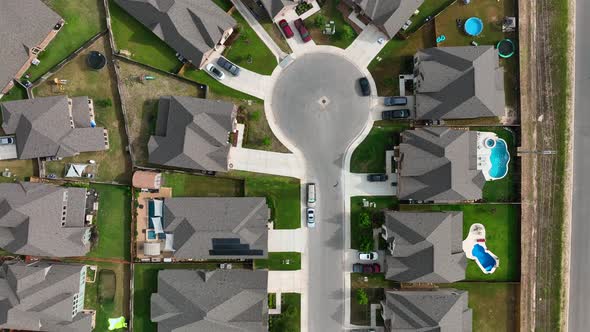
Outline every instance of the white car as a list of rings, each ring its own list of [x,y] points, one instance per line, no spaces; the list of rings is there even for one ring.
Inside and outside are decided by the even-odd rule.
[[[311,208],[308,208],[307,211],[307,226],[310,228],[314,228],[315,226],[315,209]]]
[[[359,253],[359,260],[364,261],[376,261],[378,258],[378,253],[376,252],[371,252],[367,253]]]
[[[225,78],[225,74],[213,64],[209,63],[208,65],[207,63],[206,69],[212,76],[219,80],[223,80]]]

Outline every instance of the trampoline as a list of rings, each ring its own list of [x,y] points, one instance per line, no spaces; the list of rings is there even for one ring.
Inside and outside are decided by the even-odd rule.
[[[104,67],[106,63],[106,59],[104,55],[97,51],[91,51],[88,55],[86,60],[89,67],[95,70],[98,70]]]
[[[465,21],[464,26],[465,33],[471,36],[478,36],[483,30],[483,23],[481,19],[477,17],[470,17]]]
[[[512,40],[508,39],[504,39],[499,42],[498,43],[496,47],[498,50],[499,56],[503,58],[509,58],[514,55],[515,51],[515,46]]]

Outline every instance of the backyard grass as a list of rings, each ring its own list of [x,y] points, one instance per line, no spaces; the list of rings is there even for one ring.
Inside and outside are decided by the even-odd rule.
[[[32,82],[40,77],[53,67],[72,53],[95,35],[106,28],[104,9],[102,0],[42,0],[46,4],[64,19],[66,23],[54,39],[43,52],[40,53],[38,57],[40,64],[36,66],[32,66],[27,72],[30,76],[29,80]]]
[[[117,50],[126,50],[131,52],[131,58],[136,61],[140,62],[168,72],[176,73],[181,68],[181,63],[175,56],[176,52],[151,31],[120,7],[113,1],[113,0],[109,0],[109,8],[111,19],[112,31]]]
[[[28,180],[32,176],[38,176],[38,170],[37,161],[32,159],[28,160],[20,160],[16,159],[14,160],[0,160],[0,173],[7,169],[12,173],[10,177],[6,177],[0,176],[0,182],[9,182],[24,181]]]
[[[196,84],[190,83],[170,75],[163,75],[159,72],[136,64],[125,61],[118,61],[120,76],[123,86],[123,91],[122,101],[125,106],[126,112],[126,119],[133,156],[135,164],[140,165],[148,165],[148,150],[147,146],[150,136],[154,134],[155,125],[157,118],[158,104],[160,96],[188,96],[198,98],[205,98],[205,89]],[[155,80],[145,81],[143,83],[138,79],[142,75],[147,75],[155,77]]]
[[[98,275],[95,283],[86,283],[85,294],[85,302],[84,309],[96,309],[96,325],[94,331],[108,331],[108,319],[122,316],[129,317],[128,309],[129,297],[129,265],[103,262],[97,262],[85,261],[86,264],[98,266]],[[83,264],[85,262],[76,262]]]
[[[458,0],[424,0],[423,4],[419,8],[419,13],[409,18],[412,22],[412,23],[406,33],[410,34],[414,32],[425,24],[425,21],[428,16],[434,17],[446,9],[450,5]]]
[[[90,188],[95,189],[99,195],[99,206],[98,215],[93,222],[97,228],[98,239],[94,247],[88,255],[88,257],[111,258],[130,260],[131,196],[131,191],[129,187],[100,184],[91,184]]]
[[[301,319],[300,317],[301,299],[301,295],[297,293],[281,293],[281,315],[269,315],[269,332],[298,332],[301,330],[300,323]]]
[[[267,259],[254,259],[254,265],[256,269],[265,269],[279,271],[286,271],[301,270],[301,253],[297,252],[269,252]]]
[[[150,315],[150,300],[151,294],[157,292],[157,279],[158,271],[165,269],[200,269],[211,270],[217,268],[217,264],[204,262],[200,263],[185,263],[163,264],[135,264],[134,269],[134,295],[133,293],[134,301],[133,326],[135,331],[148,332],[157,332],[157,324],[151,322]],[[237,263],[232,263],[235,269],[243,267]]]
[[[310,32],[315,43],[321,45],[330,45],[345,49],[356,39],[357,35],[353,28],[346,22],[342,14],[337,7],[340,1],[341,0],[325,0],[319,12],[316,13],[305,20],[306,26]],[[331,21],[334,21],[336,29],[336,33],[332,35],[323,34],[324,26]],[[318,17],[322,17],[319,20]]]
[[[102,37],[87,49],[75,58],[57,73],[35,89],[35,97],[62,95],[66,94],[71,97],[80,96],[87,96],[94,100],[96,120],[97,125],[108,130],[110,147],[108,151],[90,152],[84,152],[79,155],[47,163],[47,174],[53,173],[60,177],[64,175],[66,165],[70,163],[86,163],[90,160],[95,160],[98,169],[94,179],[101,181],[124,183],[129,183],[131,178],[131,161],[126,150],[127,140],[124,125],[124,120],[116,87],[114,70],[110,64],[100,70],[91,70],[86,63],[86,55],[91,51],[95,50],[104,53],[110,63],[110,51],[106,37]],[[54,77],[67,80],[68,84],[63,86],[63,91],[58,88],[52,81]],[[110,106],[100,106],[98,101],[110,101]]]
[[[163,174],[163,182],[162,186],[171,187],[173,197],[239,197],[243,196],[243,181],[238,179],[225,178],[206,176],[183,174],[185,173],[175,173],[167,172]]]
[[[486,182],[483,189],[483,200],[486,202],[519,202],[519,192],[517,184],[520,182],[520,178],[516,162],[517,162],[516,153],[516,140],[515,133],[510,128],[498,127],[470,127],[470,130],[485,131],[493,132],[506,141],[511,159],[509,163],[509,169],[507,174],[503,179]]]
[[[495,283],[473,282],[461,282],[459,283],[440,285],[442,287],[450,287],[468,291],[468,305],[473,311],[473,321],[472,323],[473,331],[484,332],[509,331],[517,331],[519,322],[519,288],[517,283]]]
[[[241,67],[264,75],[270,75],[278,64],[277,60],[273,54],[262,41],[238,11],[236,9],[231,16],[237,21],[237,30],[239,34],[232,44],[225,49],[224,56],[229,60]]]
[[[377,304],[385,298],[385,290],[381,288],[363,288],[362,290],[367,294],[368,298],[368,304],[359,304],[356,298],[356,294],[357,290],[362,288],[351,288],[351,297],[350,320],[351,324],[355,325],[366,326],[370,325],[370,304]],[[377,326],[383,326],[383,321],[381,318],[380,311],[377,314]]]
[[[397,199],[392,196],[356,196],[351,198],[351,209],[350,213],[351,223],[351,249],[359,249],[364,238],[373,238],[373,228],[364,227],[359,223],[361,212],[368,212],[373,222],[373,227],[378,227],[383,223],[384,219],[383,209],[394,209],[398,204]],[[362,203],[364,198],[365,199],[372,203],[376,204],[376,208],[365,208]]]
[[[385,151],[392,150],[395,145],[399,144],[399,133],[411,127],[408,122],[377,121],[374,125],[369,134],[359,146],[355,150],[352,155],[350,168],[352,173],[385,173],[385,168],[386,164],[385,157]]]
[[[244,192],[246,197],[267,197],[267,203],[271,210],[271,220],[273,220],[275,229],[295,229],[300,227],[301,223],[301,202],[300,181],[294,178],[257,174],[258,173],[233,172],[244,176]]]
[[[25,88],[24,88],[20,85],[15,83],[14,87],[9,90],[5,95],[0,98],[0,103],[10,101],[27,99],[27,93]]]
[[[496,204],[443,205],[436,205],[416,204],[414,205],[400,205],[400,210],[405,211],[462,211],[464,220],[463,225],[463,240],[468,234],[470,226],[474,223],[479,223],[483,224],[486,230],[486,247],[497,256],[499,260],[499,266],[493,274],[484,274],[474,260],[468,260],[466,275],[466,280],[471,281],[520,281],[520,205]]]

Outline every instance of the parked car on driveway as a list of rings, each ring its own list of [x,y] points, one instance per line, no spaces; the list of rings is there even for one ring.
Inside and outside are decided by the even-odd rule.
[[[409,109],[401,109],[399,110],[387,110],[382,112],[382,120],[405,119],[410,116],[410,112]]]
[[[314,228],[315,226],[315,209],[311,208],[308,208],[307,211],[307,226],[310,228]]]
[[[378,263],[368,264],[355,263],[354,265],[353,263],[353,272],[356,273],[380,273],[381,269],[380,270],[380,266]]]
[[[217,61],[217,65],[218,65],[229,72],[234,76],[238,76],[240,71],[240,68],[225,58],[224,57],[220,57]]]
[[[13,144],[14,142],[14,138],[12,137],[0,137],[0,145],[4,145]]]
[[[279,26],[281,29],[285,37],[286,38],[288,39],[293,37],[294,35],[294,34],[291,28],[288,23],[285,19],[283,19],[279,21]]]
[[[371,252],[367,253],[359,253],[359,260],[364,261],[374,261],[378,259],[378,253],[376,252]]]
[[[401,96],[391,96],[389,97],[385,97],[384,101],[384,105],[387,106],[402,106],[407,104],[407,97]]]
[[[359,79],[359,83],[361,90],[363,96],[370,96],[371,92],[371,88],[368,79],[365,77]]]
[[[294,21],[295,26],[300,34],[302,39],[305,43],[309,42],[312,39],[310,34],[306,27],[305,26],[302,19],[298,19]]]
[[[217,79],[219,80],[223,80],[225,78],[225,74],[214,65],[210,63],[206,65],[206,70],[210,73]]]
[[[367,180],[370,182],[382,182],[387,181],[388,177],[386,174],[371,174],[367,175]]]

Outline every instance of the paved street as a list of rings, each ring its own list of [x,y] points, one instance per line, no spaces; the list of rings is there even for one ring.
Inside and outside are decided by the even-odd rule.
[[[576,5],[575,78],[575,112],[574,135],[574,149],[573,196],[571,242],[571,256],[569,318],[569,331],[575,332],[582,331],[587,331],[590,324],[590,315],[588,315],[588,302],[590,298],[590,287],[587,282],[590,278],[590,242],[588,238],[590,234],[590,223],[588,219],[590,212],[590,207],[588,203],[590,195],[590,144],[590,113],[587,108],[590,103],[590,60],[590,42],[586,37],[585,32],[590,33],[590,22],[587,18],[590,13],[590,2],[583,0],[577,0]]]
[[[364,74],[345,58],[329,54],[315,53],[300,56],[293,64],[286,68],[276,82],[272,96],[272,110],[276,123],[287,139],[300,150],[307,162],[307,176],[318,184],[317,227],[309,232],[308,241],[308,314],[308,331],[341,331],[344,323],[344,229],[344,202],[342,190],[343,156],[351,141],[364,129],[369,116],[370,98],[361,96],[356,80]]]

